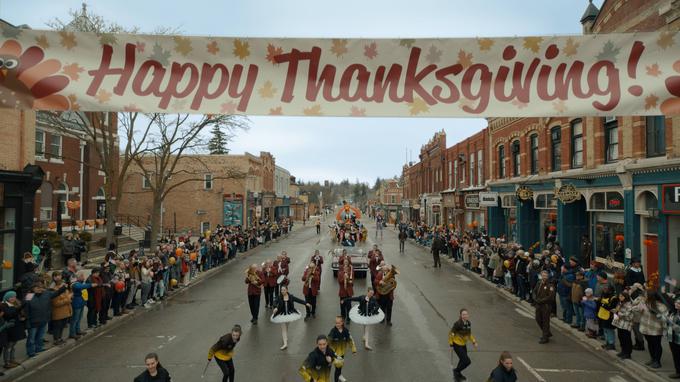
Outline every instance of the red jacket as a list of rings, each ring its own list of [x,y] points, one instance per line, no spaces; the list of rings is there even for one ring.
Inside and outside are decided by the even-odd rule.
[[[315,268],[315,269],[312,275],[311,269],[308,268],[304,273],[302,278],[303,284],[303,293],[306,297],[308,295],[317,296],[319,291],[320,283],[320,275],[319,268]],[[309,286],[310,282],[308,281],[311,276],[311,287]]]
[[[273,263],[273,267],[277,273],[277,277],[281,275],[285,275],[288,276],[289,272],[289,268],[288,263],[285,259],[280,262],[280,265],[281,271],[279,271],[279,261],[277,260],[276,259]],[[286,287],[289,283],[289,279],[287,277],[282,283],[282,285],[286,285]]]
[[[353,296],[353,282],[347,281],[347,286],[345,289],[345,272],[342,268],[338,273],[339,292],[338,294],[341,299],[351,297]],[[351,274],[349,279],[353,280],[353,276]],[[353,272],[351,267],[349,272]]]
[[[276,268],[273,265],[268,273],[265,268],[263,272],[265,283],[264,285],[268,287],[275,287],[277,284],[278,273]]]
[[[250,279],[246,276],[245,282],[247,285],[247,294],[250,295],[261,295],[262,290],[261,290],[264,280],[264,276],[261,271],[260,273],[258,270],[257,274],[260,282],[256,284],[255,283],[251,283]]]
[[[316,269],[317,269],[319,273],[321,273],[323,261],[324,261],[323,256],[319,254],[317,258],[316,255],[312,255],[310,262],[314,262],[316,265]]]
[[[376,288],[375,293],[378,298],[382,296],[378,291],[378,286],[382,280],[384,276],[384,273],[382,272],[378,272],[378,274],[376,276]],[[390,300],[394,300],[394,290],[392,290],[387,296],[388,296]]]
[[[378,273],[377,268],[380,263],[380,262],[384,260],[384,258],[381,251],[379,250],[375,251],[371,250],[368,255],[369,261],[369,269],[372,275],[375,277],[376,273]]]

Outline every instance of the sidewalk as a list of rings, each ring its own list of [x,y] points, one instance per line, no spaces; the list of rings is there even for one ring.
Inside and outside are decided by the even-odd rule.
[[[86,308],[81,321],[81,328],[86,334],[78,340],[68,339],[68,326],[65,330],[64,335],[66,342],[59,346],[54,346],[52,335],[46,334],[44,338],[50,340],[43,345],[45,350],[32,359],[28,359],[26,355],[26,339],[17,343],[15,350],[17,361],[21,362],[20,366],[12,369],[4,370],[5,375],[0,378],[0,382],[15,381],[26,375],[42,368],[55,361],[61,356],[73,350],[77,347],[95,340],[105,334],[138,316],[142,315],[147,311],[162,306],[168,301],[210,278],[232,264],[239,258],[246,258],[270,246],[271,241],[246,252],[238,253],[236,258],[222,265],[197,274],[196,278],[190,281],[188,285],[168,294],[164,301],[154,303],[150,309],[139,306],[126,315],[115,317],[105,325],[94,329],[87,329]],[[303,227],[294,230],[287,235],[280,237],[277,242],[303,230]],[[139,289],[136,293],[142,293]],[[312,228],[308,226],[304,228]]]
[[[591,351],[600,353],[610,358],[613,364],[617,364],[631,374],[638,376],[646,381],[671,381],[667,376],[675,372],[672,357],[669,347],[665,338],[662,340],[663,350],[663,354],[661,362],[662,368],[656,370],[648,368],[643,364],[650,359],[647,349],[644,351],[633,351],[632,359],[628,360],[621,360],[615,355],[620,349],[618,339],[616,340],[617,352],[603,350],[601,346],[604,342],[599,340],[586,337],[584,333],[571,328],[570,325],[565,323],[557,317],[551,318],[551,326],[557,328],[564,334],[576,341],[580,343]],[[456,262],[444,255],[443,258],[455,268],[462,273],[467,273],[474,276],[490,288],[494,289],[502,296],[512,302],[519,308],[533,317],[535,308],[525,301],[521,301],[509,291],[502,287],[498,287],[484,279],[478,274],[463,268],[462,263]],[[412,238],[408,240],[412,247],[420,248],[429,257],[429,248],[416,243]],[[562,314],[558,298],[557,305],[558,317]],[[387,230],[395,235],[396,240],[396,231],[392,230]],[[536,338],[539,334],[539,330],[537,326]]]

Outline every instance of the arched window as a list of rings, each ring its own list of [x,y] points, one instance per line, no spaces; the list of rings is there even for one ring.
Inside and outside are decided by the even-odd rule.
[[[557,126],[550,129],[551,141],[551,171],[559,171],[561,168],[561,126]]]
[[[99,198],[105,198],[105,192],[103,187],[100,187],[97,192],[96,197]]]
[[[532,134],[530,137],[530,170],[531,174],[537,174],[539,169],[538,164],[538,154],[539,150],[538,143],[538,134]]]
[[[520,144],[519,140],[516,140],[512,142],[512,149],[513,171],[513,176],[518,177],[516,176],[520,176]]]
[[[52,193],[57,194],[57,199],[58,207],[61,211],[62,217],[68,217],[68,210],[67,206],[68,198],[68,189],[69,191],[68,185],[64,182],[60,182],[58,188]]]
[[[498,178],[504,178],[506,174],[505,153],[504,145],[500,145],[498,148]]]
[[[47,221],[52,220],[53,213],[53,186],[48,182],[43,182],[40,188],[40,221]]]

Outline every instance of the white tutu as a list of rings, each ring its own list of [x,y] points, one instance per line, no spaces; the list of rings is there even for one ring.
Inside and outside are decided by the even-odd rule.
[[[384,312],[379,308],[378,313],[370,316],[364,316],[359,313],[359,305],[356,305],[350,309],[349,316],[350,320],[354,323],[364,325],[371,325],[380,323],[385,317]]]
[[[302,315],[298,312],[292,312],[294,313],[286,314],[279,314],[276,316],[272,315],[269,320],[273,323],[287,323],[292,322],[298,320],[302,318]]]

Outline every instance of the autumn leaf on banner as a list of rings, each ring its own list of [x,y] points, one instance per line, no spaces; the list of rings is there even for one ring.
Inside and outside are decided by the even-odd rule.
[[[250,54],[249,47],[249,43],[246,41],[242,41],[239,39],[235,39],[233,43],[234,47],[233,52],[234,56],[237,57],[242,60],[246,59]]]
[[[468,53],[461,49],[458,54],[458,64],[462,65],[464,69],[467,68],[472,65],[472,57],[473,59],[472,53]]]
[[[11,26],[4,23],[0,23],[0,29],[2,29],[2,33],[3,37],[10,38],[18,38],[22,32],[22,29]]]
[[[175,46],[174,50],[181,55],[186,57],[192,50],[191,41],[189,38],[179,36],[175,36],[173,39],[175,44]]]
[[[37,37],[35,38],[36,44],[39,46],[44,49],[48,49],[49,47],[50,46],[46,36],[44,34]]]
[[[553,107],[553,109],[557,111],[559,113],[563,113],[567,111],[569,109],[568,108],[563,100],[559,100],[552,103]]]
[[[425,58],[426,59],[428,63],[432,64],[436,63],[440,61],[442,55],[442,51],[438,49],[433,45],[429,49],[428,53]]]
[[[399,43],[399,45],[410,49],[415,43],[417,41],[414,39],[401,39]]]
[[[312,106],[303,110],[304,115],[311,116],[320,116],[324,114],[321,111],[321,105],[317,104],[316,104]]]
[[[377,46],[376,42],[371,42],[373,43],[364,46],[364,54],[367,58],[372,59],[376,57],[378,55]]]
[[[422,98],[416,97],[414,99],[412,103],[408,103],[408,104],[410,115],[417,115],[421,113],[425,113],[429,112],[430,107],[429,106]]]
[[[100,45],[113,45],[117,44],[117,40],[116,36],[112,33],[101,33],[99,36]]]
[[[366,109],[364,108],[360,108],[356,106],[352,106],[350,112],[350,116],[353,116],[357,117],[361,116],[361,117],[365,116]]]
[[[70,110],[76,111],[80,110],[80,106],[77,102],[77,97],[75,94],[71,94],[67,96],[68,101],[69,99],[70,106]]]
[[[129,104],[124,106],[123,110],[126,112],[140,112],[141,110],[136,104],[132,103]]]
[[[525,37],[524,40],[523,47],[536,53],[540,50],[540,46],[543,41],[543,37]]]
[[[176,100],[171,106],[174,110],[178,111],[183,110],[186,108],[186,101],[180,100]]]
[[[464,108],[466,107],[471,108],[475,106],[475,105],[474,101],[464,97],[461,97],[458,103],[459,108],[465,111]]]
[[[223,114],[234,114],[236,110],[236,104],[232,101],[226,103],[222,103],[220,106],[220,112]]]
[[[570,37],[567,41],[565,47],[564,45],[563,51],[567,57],[571,57],[577,54],[580,43],[576,42]]]
[[[664,50],[674,45],[674,37],[676,32],[670,31],[664,31],[660,32],[659,37],[657,40],[657,44]]]
[[[528,105],[528,103],[522,102],[515,98],[515,99],[512,100],[511,104],[515,106],[519,109],[522,109],[527,107]]]
[[[339,57],[348,52],[347,46],[348,40],[344,39],[333,39],[332,42],[331,52],[337,56],[335,57]]]
[[[157,61],[163,65],[168,65],[170,56],[171,55],[170,51],[166,50],[163,50],[163,49],[157,42],[152,49],[153,53],[150,57],[150,59]]]
[[[656,95],[652,94],[645,98],[645,110],[656,109],[659,98]]]
[[[496,42],[492,39],[488,38],[481,38],[477,40],[480,51],[489,51],[494,44]]]
[[[143,42],[136,42],[136,51],[139,53],[143,53],[145,50],[145,43]]]
[[[211,55],[216,55],[219,51],[220,50],[216,41],[210,41],[212,42],[208,43],[206,48],[207,48],[208,53],[213,54]]]
[[[104,89],[101,89],[96,95],[95,97],[98,101],[100,103],[104,103],[108,102],[111,98],[112,97],[112,93],[109,92]]]
[[[268,44],[267,48],[267,52],[266,59],[273,64],[277,64],[275,57],[283,53],[283,51],[281,47],[277,47],[272,44]]]
[[[73,49],[77,44],[76,39],[74,33],[65,31],[62,31],[58,32],[61,37],[60,44],[64,47],[69,50]]]
[[[78,80],[80,75],[84,70],[84,68],[75,63],[73,63],[63,67],[62,72],[63,73],[67,75],[71,80],[76,81]]]
[[[273,98],[273,97],[277,90],[276,88],[273,88],[273,85],[271,81],[266,81],[263,86],[263,87],[258,90],[259,93],[261,98]]]
[[[269,113],[269,115],[283,115],[282,107],[280,106],[279,106],[275,108],[270,108]]]
[[[657,77],[662,74],[662,72],[659,68],[658,62],[653,64],[649,66],[646,66],[646,71],[647,75],[654,76],[652,77]]]
[[[620,48],[615,47],[614,43],[610,40],[605,43],[602,51],[598,54],[597,59],[600,60],[607,60],[616,63],[616,56],[620,53]]]

